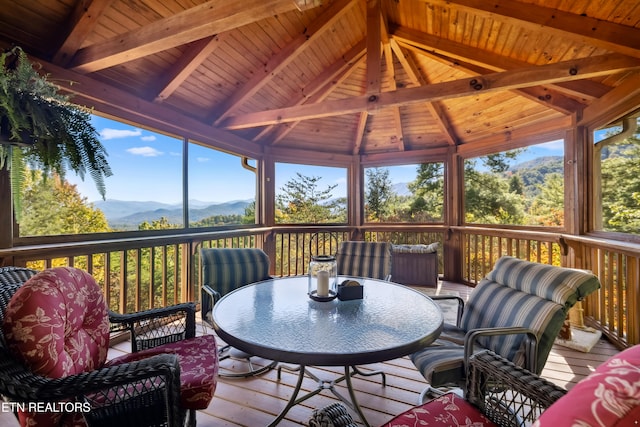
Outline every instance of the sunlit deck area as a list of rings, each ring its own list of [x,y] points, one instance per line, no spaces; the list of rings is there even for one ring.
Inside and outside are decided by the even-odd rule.
[[[283,370],[281,380],[277,379],[277,370],[272,370],[262,375],[241,379],[219,378],[214,399],[208,408],[198,412],[198,426],[267,426],[286,405],[296,385],[297,374]],[[387,386],[382,387],[379,376],[368,377],[354,376],[353,383],[359,402],[371,426],[381,425],[396,415],[417,404],[419,394],[427,384],[407,356],[383,363],[368,365],[364,369],[383,370],[387,375]],[[586,353],[554,345],[541,376],[568,390],[607,359],[619,351],[603,337],[590,352]],[[337,401],[336,396],[324,389],[321,393],[293,407],[279,426],[307,425],[313,410]],[[444,293],[452,291],[466,299],[472,288],[450,282],[440,283],[438,290]],[[332,380],[339,377],[343,371],[340,367],[318,367],[311,370],[323,380]],[[109,357],[115,357],[130,350],[130,342],[124,341],[112,347]],[[313,391],[317,385],[312,379],[304,379],[302,392]],[[349,396],[345,384],[341,383],[335,386],[337,391],[344,396]],[[199,321],[198,328],[199,333],[214,333],[210,327],[204,328]],[[228,367],[244,362],[224,360],[222,366]],[[256,364],[266,363],[254,358]],[[219,345],[224,342],[218,339]]]

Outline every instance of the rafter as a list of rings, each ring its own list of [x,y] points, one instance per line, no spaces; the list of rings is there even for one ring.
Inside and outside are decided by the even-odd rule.
[[[77,2],[73,12],[68,20],[69,24],[65,39],[53,57],[53,63],[63,66],[67,66],[86,38],[94,29],[98,20],[101,16],[114,2],[114,0],[88,0]]]
[[[467,45],[404,27],[394,27],[391,32],[392,38],[410,48],[418,49],[421,54],[428,55],[432,58],[448,65],[463,66],[475,73],[487,73],[471,66],[493,71],[503,71],[520,68],[529,67],[533,64],[504,56],[498,55],[494,52],[476,48],[470,50]],[[574,96],[584,97],[588,99],[592,99],[600,96],[610,88],[595,82],[577,87],[569,83],[550,84],[550,87],[559,92]]]
[[[412,57],[405,53],[396,41],[393,38],[390,43],[392,48],[412,83],[416,86],[423,86],[428,84],[427,80],[420,72]],[[443,134],[449,145],[456,145],[457,138],[448,118],[444,110],[439,102],[426,102],[425,106],[433,118]]]
[[[623,71],[640,69],[640,59],[614,54],[609,54],[514,70],[434,84],[416,88],[399,89],[395,91],[381,93],[374,101],[366,95],[316,104],[245,114],[241,116],[229,117],[221,127],[228,129],[240,129],[279,123],[367,111],[371,110],[371,103],[375,102],[378,108],[386,108],[394,106],[461,97],[534,86],[552,83],[590,78],[613,74]]]
[[[364,60],[365,48],[365,40],[363,39],[340,59],[327,68],[299,93],[299,96],[288,106],[292,107],[297,105],[310,104],[321,102],[325,99],[348,78],[351,74]],[[255,141],[264,141],[270,145],[274,145],[281,140],[301,122],[292,122],[284,126],[280,126],[274,131],[275,126],[268,126],[253,139]]]
[[[640,57],[640,29],[566,12],[560,10],[509,0],[422,0],[431,4],[436,4],[457,9],[468,9],[482,17],[539,31],[541,27],[545,30],[567,38],[630,56]]]
[[[536,87],[516,89],[511,91],[517,94],[538,103],[545,105],[545,107],[551,108],[564,114],[572,114],[583,109],[585,105],[572,98],[563,95],[556,90],[557,85],[546,85]],[[491,72],[483,67],[457,60],[455,64],[455,68],[469,75],[479,75],[488,74]],[[442,63],[446,65],[452,65],[451,60],[440,55],[427,52],[415,46],[402,43],[406,48],[414,51],[421,55]]]
[[[292,0],[245,0],[241,2],[210,1],[186,10],[167,18],[151,23],[140,28],[81,49],[76,53],[70,65],[73,70],[85,73],[93,72],[179,46],[263,19],[282,13],[298,9]]]
[[[211,120],[216,125],[233,112],[235,108],[239,106],[270,82],[274,76],[298,58],[305,48],[316,40],[357,3],[346,0],[339,0],[333,4],[320,15],[306,31],[302,33],[276,54],[262,67],[253,71],[253,77],[212,113]]]
[[[390,83],[390,90],[397,90],[397,85],[396,76],[392,50],[389,37],[385,18],[381,15],[381,38],[386,66],[387,78]],[[400,151],[404,151],[406,149],[404,139],[404,134],[402,126],[402,119],[399,105],[395,107],[392,107],[392,114],[395,125],[396,132],[395,141],[391,142],[397,142]]]
[[[54,77],[63,92],[73,95],[74,102],[96,107],[99,111],[116,114],[120,117],[125,117],[131,121],[155,128],[174,132],[188,138],[204,143],[209,143],[213,142],[222,149],[238,152],[240,147],[243,155],[260,156],[263,150],[262,146],[221,129],[214,128],[171,108],[144,100],[125,90],[119,89],[68,69],[63,68],[39,59],[43,71]]]

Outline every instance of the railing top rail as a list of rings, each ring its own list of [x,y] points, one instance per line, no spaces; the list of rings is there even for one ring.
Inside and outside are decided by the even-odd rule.
[[[223,238],[268,233],[272,228],[266,227],[218,231],[168,234],[160,235],[127,237],[123,238],[99,239],[83,241],[61,242],[27,245],[4,249],[0,249],[0,257],[13,256],[19,257],[23,254],[35,255],[44,254],[50,255],[58,253],[66,255],[72,255],[103,252],[113,250],[131,249],[162,245],[193,242]]]
[[[630,256],[636,257],[640,256],[640,244],[631,242],[618,241],[590,236],[579,235],[572,235],[564,234],[560,236],[568,245],[574,247],[578,244],[583,244],[613,251]]]
[[[547,241],[560,243],[562,234],[556,232],[534,231],[527,229],[528,230],[505,229],[500,228],[480,227],[458,226],[454,226],[450,229],[469,234],[476,234],[489,235],[498,237],[513,238],[531,240]]]

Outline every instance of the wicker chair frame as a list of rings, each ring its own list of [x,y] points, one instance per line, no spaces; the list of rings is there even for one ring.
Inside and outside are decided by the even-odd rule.
[[[568,392],[566,390],[521,367],[517,366],[503,357],[487,350],[474,355],[471,359],[469,365],[469,374],[467,378],[467,388],[465,398],[474,405],[488,418],[500,427],[522,427],[531,425],[542,413],[546,409]],[[334,403],[323,408],[314,410],[308,424],[312,427],[359,427],[342,403]]]
[[[176,356],[172,354],[157,355],[141,360],[56,379],[36,375],[12,356],[6,346],[3,335],[0,331],[0,394],[4,399],[18,403],[34,402],[79,402],[90,405],[91,409],[83,414],[88,426],[179,426],[183,425],[196,426],[195,410],[186,410],[180,406],[180,367]],[[133,314],[123,314],[110,313],[111,332],[126,331],[130,333],[133,352],[195,336],[195,304],[189,303],[161,309],[155,309]],[[23,283],[38,272],[34,270],[18,267],[2,267],[0,271],[0,323],[4,322],[4,316],[9,300]]]

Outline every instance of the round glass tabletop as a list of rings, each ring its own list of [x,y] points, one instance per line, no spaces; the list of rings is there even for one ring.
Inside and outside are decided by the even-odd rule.
[[[443,316],[437,304],[423,294],[403,285],[372,279],[357,278],[363,285],[363,299],[344,301],[337,299],[327,302],[316,302],[307,296],[307,276],[296,276],[269,280],[242,287],[224,296],[213,308],[213,317],[216,333],[227,343],[250,354],[282,362],[321,366],[340,366],[371,363],[394,359],[414,352],[428,345],[438,337],[442,328]]]

